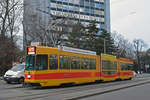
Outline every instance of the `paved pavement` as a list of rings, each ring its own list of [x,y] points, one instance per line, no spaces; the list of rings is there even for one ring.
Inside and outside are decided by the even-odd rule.
[[[62,97],[63,99],[64,100],[76,100],[85,98],[89,97],[103,94],[116,91],[128,88],[137,86],[146,84],[150,84],[150,77],[148,80],[137,82],[127,84],[123,84],[119,85],[106,87],[102,88],[94,89],[83,91],[80,92],[80,91],[74,93],[62,94],[61,94],[56,97],[57,96],[53,97],[53,96],[50,97],[38,98],[32,100],[46,100],[51,98],[52,99],[57,100],[61,100]],[[91,100],[93,100],[92,98]]]
[[[136,77],[142,78],[146,77],[150,77],[150,73],[144,73],[142,74],[137,74]]]
[[[136,87],[129,88],[116,91],[107,93],[101,95],[97,95],[85,98],[79,99],[80,100],[150,100],[150,93],[149,95],[150,91],[150,84],[147,84],[143,85]]]
[[[64,87],[58,87],[43,89],[26,88],[22,88],[22,86],[18,84],[5,84],[5,83],[2,79],[0,82],[0,100],[36,100],[66,100],[83,99],[92,96],[94,96],[107,93],[110,92],[117,91],[125,88],[134,87],[139,85],[148,84],[150,83],[150,74],[141,74],[143,75],[138,75],[132,80],[126,81],[112,82],[96,84],[82,85],[72,87],[68,87],[62,88]]]

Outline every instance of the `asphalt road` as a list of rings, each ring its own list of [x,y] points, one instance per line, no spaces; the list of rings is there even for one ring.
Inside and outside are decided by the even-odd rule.
[[[134,87],[121,90],[112,92],[111,93],[107,93],[100,95],[90,97],[82,99],[78,99],[81,100],[150,100],[150,84],[146,84],[142,85]]]
[[[147,77],[148,79],[150,75],[145,75],[147,76],[141,76],[132,80],[121,81],[113,82],[101,83],[95,84],[97,83],[91,84],[81,85],[75,86],[61,87],[57,87],[41,88],[43,89],[39,88],[23,88],[22,85],[18,84],[7,84],[2,80],[0,80],[0,100],[32,100],[30,99],[35,100],[58,100],[58,99],[54,97],[58,97],[58,96],[63,94],[66,95],[70,93],[75,93],[81,91],[79,92],[86,91],[94,89],[102,89],[106,87],[115,86],[117,86],[123,84],[127,84],[135,82],[135,83],[139,81],[147,80]],[[61,99],[63,100],[63,98]],[[106,98],[105,100],[107,100]]]

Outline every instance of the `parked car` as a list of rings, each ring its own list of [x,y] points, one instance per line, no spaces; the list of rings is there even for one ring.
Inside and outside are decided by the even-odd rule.
[[[5,81],[9,84],[15,82],[19,83],[23,83],[24,81],[24,73],[25,67],[25,63],[21,63],[23,64],[18,64],[14,66],[9,70],[7,71],[3,77]]]

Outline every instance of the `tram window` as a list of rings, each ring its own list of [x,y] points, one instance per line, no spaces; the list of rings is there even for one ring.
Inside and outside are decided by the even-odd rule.
[[[72,57],[71,61],[72,59],[71,64],[71,69],[76,69],[76,62],[75,57]]]
[[[113,70],[113,63],[110,61],[108,61],[107,64],[108,64],[108,68],[109,70]]]
[[[48,68],[48,55],[37,55],[36,58],[36,70],[47,70]]]
[[[70,57],[68,56],[62,56],[64,57],[63,68],[64,69],[70,69]]]
[[[127,68],[124,70],[130,70],[128,69],[128,65],[127,63],[125,68]]]
[[[81,69],[84,69],[83,65],[84,61],[83,57],[82,59],[81,57],[81,66],[80,64]]]
[[[34,70],[35,61],[35,57],[36,56],[28,55],[27,55],[26,60],[25,64],[26,62],[25,69],[28,70]]]
[[[121,70],[124,71],[128,70],[128,64],[122,63],[120,63]]]
[[[85,58],[84,58],[82,60],[82,67],[80,68],[85,69],[89,69],[89,59]]]
[[[120,63],[120,66],[121,70],[124,70],[124,63]]]
[[[113,70],[117,70],[117,62],[113,62]]]
[[[102,70],[114,70],[114,69],[113,66],[114,68],[113,62],[104,60],[102,60]]]
[[[60,65],[60,69],[70,69],[70,58],[71,57],[62,55],[58,58],[61,58],[59,59]]]
[[[71,69],[80,69],[80,59],[77,57],[72,57],[71,65]]]
[[[96,69],[96,60],[94,59],[90,59],[90,69]]]
[[[124,69],[124,70],[128,70],[128,64],[125,64]]]
[[[105,69],[107,70],[106,66],[107,68],[107,62],[103,60],[102,61],[102,70],[106,70]]]
[[[49,60],[50,69],[58,69],[58,56],[56,55],[50,55]]]
[[[80,59],[81,58],[77,57],[76,58],[77,66],[76,64],[77,69],[80,69]]]

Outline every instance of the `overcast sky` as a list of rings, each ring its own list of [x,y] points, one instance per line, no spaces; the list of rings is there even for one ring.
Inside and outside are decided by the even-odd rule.
[[[131,41],[136,38],[136,39],[139,38],[144,40],[149,46],[150,48],[150,10],[150,0],[110,0],[111,2],[111,32],[116,31],[124,35],[125,37]]]

